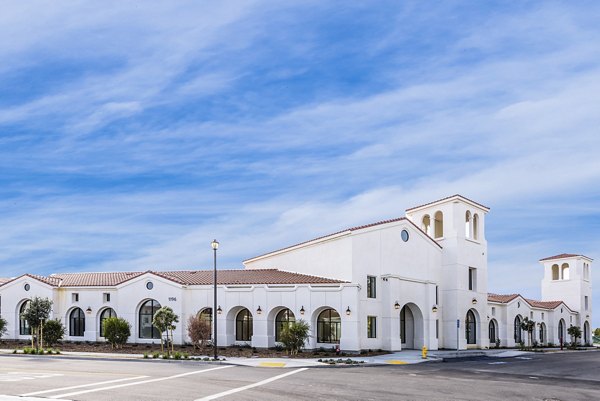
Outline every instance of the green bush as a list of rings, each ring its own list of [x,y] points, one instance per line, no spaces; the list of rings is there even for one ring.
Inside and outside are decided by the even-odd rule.
[[[152,354],[152,358],[154,359],[158,359],[160,357],[160,353],[158,352],[153,352]]]
[[[0,318],[0,339],[6,333],[7,329],[7,321],[1,317]]]
[[[51,347],[53,346],[63,339],[66,329],[64,325],[57,319],[55,320],[50,320],[45,323],[43,330],[43,340],[45,345]]]
[[[305,343],[308,338],[310,330],[310,326],[306,321],[302,320],[297,320],[299,321],[292,322],[282,328],[281,334],[280,341],[284,344],[285,348],[289,351],[291,356],[297,355],[299,351],[301,351]]]
[[[131,326],[129,322],[122,318],[116,317],[111,317],[104,320],[104,335],[106,339],[111,345],[114,348],[119,348],[126,343],[131,334]]]
[[[179,360],[182,358],[182,354],[179,352],[175,352],[173,356],[174,359]]]

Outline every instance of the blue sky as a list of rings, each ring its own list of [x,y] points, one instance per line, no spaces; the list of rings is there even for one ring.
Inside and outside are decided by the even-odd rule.
[[[489,290],[538,297],[542,270],[537,259],[566,251],[600,258],[600,31],[598,2],[397,2],[290,1],[282,2],[114,2],[89,2],[14,2],[3,5],[0,15],[0,221],[0,276],[68,271],[165,269],[211,267],[210,240],[219,238],[221,266],[238,269],[245,258],[346,227],[403,215],[406,208],[458,192],[491,207],[486,232],[489,245]],[[600,311],[600,296],[594,297],[595,308]]]

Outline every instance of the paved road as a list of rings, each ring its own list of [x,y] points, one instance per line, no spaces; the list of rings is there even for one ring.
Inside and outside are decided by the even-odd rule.
[[[556,354],[536,354],[526,357],[397,366],[336,368],[284,369],[202,364],[195,362],[70,360],[60,358],[11,356],[0,356],[0,394],[27,395],[55,399],[90,400],[267,400],[444,400],[600,400],[600,352]]]

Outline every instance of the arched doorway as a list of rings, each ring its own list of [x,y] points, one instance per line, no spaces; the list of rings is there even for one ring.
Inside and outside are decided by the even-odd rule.
[[[405,304],[400,312],[400,331],[401,345],[402,349],[419,349],[425,344],[423,317],[421,311],[418,306],[412,303]]]
[[[18,318],[19,320],[19,335],[31,335],[31,328],[28,321],[24,318],[23,317],[23,313],[27,310],[28,306],[29,308],[30,300],[24,300],[19,308]]]
[[[236,316],[236,328],[235,332],[236,336],[236,341],[251,341],[253,333],[253,317],[251,312],[247,308],[243,308]]]
[[[543,322],[539,324],[539,343],[541,344],[545,344],[547,341],[546,326]]]
[[[559,344],[561,344],[565,342],[565,334],[566,336],[565,327],[565,323],[563,319],[560,319],[558,327],[558,340]]]
[[[491,346],[496,343],[497,337],[497,323],[495,319],[491,319],[489,323],[489,340],[490,346]]]
[[[473,310],[469,310],[466,315],[465,334],[467,345],[472,345],[477,344],[477,323],[476,319],[475,314]]]
[[[583,335],[584,345],[587,345],[591,343],[590,338],[590,327],[589,322],[586,321],[584,324],[583,329]]]

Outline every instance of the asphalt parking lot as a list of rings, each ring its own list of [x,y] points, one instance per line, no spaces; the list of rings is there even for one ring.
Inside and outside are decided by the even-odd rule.
[[[600,400],[600,352],[581,352],[576,353],[534,354],[524,357],[498,359],[494,358],[444,363],[440,362],[415,365],[335,368],[259,368],[191,362],[141,361],[117,361],[0,355],[0,394],[69,400],[350,400]]]

